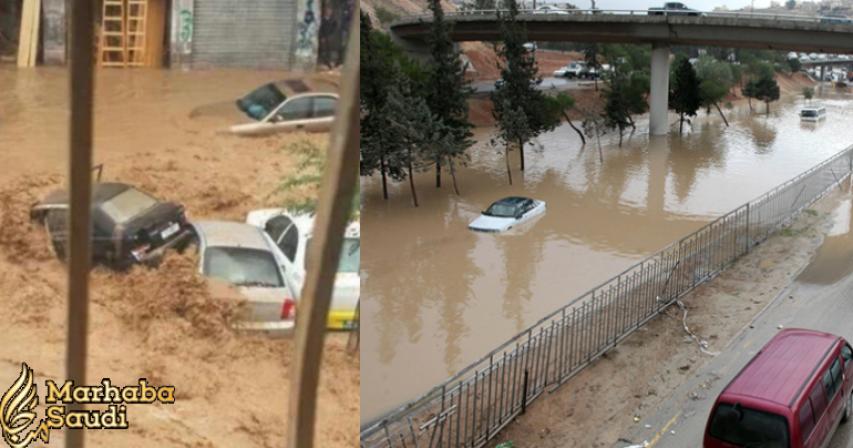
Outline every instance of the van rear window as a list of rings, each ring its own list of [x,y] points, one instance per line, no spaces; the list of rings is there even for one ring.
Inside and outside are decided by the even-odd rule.
[[[715,410],[709,430],[710,435],[717,439],[734,445],[755,448],[789,448],[788,426],[784,416],[742,407],[738,404],[721,403]]]

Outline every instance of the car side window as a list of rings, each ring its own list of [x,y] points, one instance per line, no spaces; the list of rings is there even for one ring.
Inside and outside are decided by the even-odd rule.
[[[810,401],[814,412],[815,420],[819,420],[824,412],[826,407],[826,398],[824,392],[824,388],[822,382],[818,382],[814,387],[811,392],[810,397]]]
[[[288,101],[276,114],[276,118],[280,121],[306,119],[311,117],[313,113],[313,99],[309,97],[298,98]]]
[[[294,261],[299,239],[298,229],[294,224],[286,231],[281,240],[277,242],[278,245],[284,254],[291,262]]]
[[[336,106],[337,102],[335,98],[326,96],[320,97],[314,97],[314,118],[320,118],[327,117],[335,115]]]
[[[827,400],[831,401],[834,397],[840,383],[840,373],[841,369],[840,365],[840,361],[836,358],[829,370],[824,373],[822,377],[822,382],[826,391]]]
[[[812,407],[809,400],[805,400],[800,411],[799,416],[799,420],[802,438],[802,441],[805,443],[812,431],[815,425],[814,414],[813,416]]]
[[[278,243],[286,230],[292,225],[292,221],[288,217],[284,216],[277,216],[269,220],[268,220],[265,226],[265,230],[270,236],[274,242]]]
[[[845,344],[842,348],[841,350],[841,354],[844,361],[844,363],[845,369],[853,359],[853,350],[850,346]]]

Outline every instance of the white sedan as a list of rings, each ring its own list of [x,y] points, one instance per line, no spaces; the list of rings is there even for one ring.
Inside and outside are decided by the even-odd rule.
[[[544,214],[546,207],[546,202],[524,197],[506,197],[495,202],[467,227],[472,230],[486,232],[502,232],[529,221],[535,217]]]
[[[246,219],[247,223],[265,230],[280,251],[284,261],[285,275],[289,284],[293,286],[297,302],[302,290],[306,274],[306,260],[312,256],[308,251],[313,233],[314,215],[309,213],[296,213],[283,209],[263,209],[250,212]],[[360,225],[357,220],[347,226],[333,291],[331,305],[327,321],[327,328],[339,330],[355,329],[357,309],[360,293]]]

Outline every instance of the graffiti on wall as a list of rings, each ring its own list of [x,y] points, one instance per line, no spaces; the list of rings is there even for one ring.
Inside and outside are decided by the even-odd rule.
[[[313,67],[316,59],[319,29],[318,10],[318,4],[319,0],[300,0],[298,4],[298,18],[295,47],[293,54],[295,58],[295,65],[299,67],[308,68]]]
[[[175,0],[172,4],[171,41],[172,49],[172,54],[177,56],[184,55],[188,55],[192,53],[192,41],[194,26],[194,4],[193,0]]]
[[[319,33],[319,46],[317,60],[319,65],[331,68],[342,65],[348,40],[349,28],[355,9],[355,0],[322,0],[321,23]]]

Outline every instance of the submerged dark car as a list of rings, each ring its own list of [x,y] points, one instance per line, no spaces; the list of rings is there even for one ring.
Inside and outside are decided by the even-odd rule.
[[[120,269],[128,267],[135,263],[155,263],[168,248],[181,249],[191,241],[192,231],[186,220],[183,205],[160,201],[126,183],[94,183],[92,193],[92,261]],[[30,213],[32,219],[45,225],[54,251],[60,259],[64,259],[68,229],[67,212],[69,206],[68,191],[58,190],[47,195],[45,199],[33,206]]]

